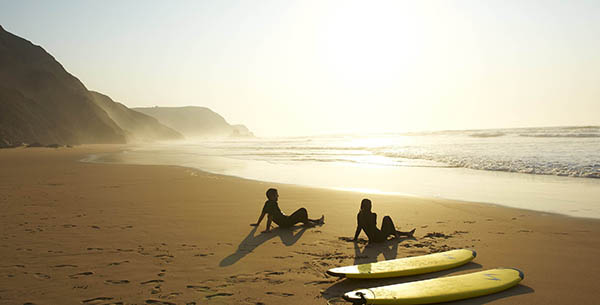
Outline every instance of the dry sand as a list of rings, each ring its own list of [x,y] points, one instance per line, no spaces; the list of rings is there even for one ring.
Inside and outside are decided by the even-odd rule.
[[[498,294],[452,303],[463,304],[600,304],[600,221],[567,217],[489,205],[434,199],[393,196],[369,195],[379,216],[390,215],[401,229],[417,228],[415,239],[391,241],[379,246],[356,245],[339,239],[353,235],[361,194],[268,183],[211,174],[181,167],[96,164],[77,162],[88,154],[120,150],[120,146],[85,146],[68,149],[24,148],[0,150],[0,304],[323,304],[352,289],[411,281],[498,267],[516,267],[525,272],[525,278],[519,286]],[[372,281],[337,280],[324,274],[330,267],[410,256],[463,247],[474,248],[479,254],[473,262],[453,270],[414,277]],[[264,192],[269,187],[279,188],[281,210],[289,213],[301,206],[306,207],[311,217],[327,216],[322,227],[279,230],[263,234],[265,221],[256,232],[249,224],[256,221],[265,199]]]

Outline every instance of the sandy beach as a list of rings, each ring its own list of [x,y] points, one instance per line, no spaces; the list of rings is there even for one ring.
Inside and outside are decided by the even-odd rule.
[[[119,151],[122,146],[93,145],[71,148],[21,148],[0,150],[0,304],[326,304],[328,300],[335,302],[345,292],[356,289],[464,273],[499,267],[515,267],[525,272],[525,279],[516,287],[500,293],[451,304],[597,304],[600,294],[597,283],[600,278],[600,221],[480,204],[437,199],[364,194],[268,183],[212,174],[182,167],[98,164],[78,161],[91,154]],[[341,280],[326,275],[325,271],[331,267],[425,254],[455,248],[471,248],[479,253],[474,261],[460,268],[419,276],[372,281]],[[343,241],[354,233],[360,200],[367,196],[373,201],[373,209],[379,216],[390,215],[401,230],[416,228],[415,238],[391,241],[374,247]],[[290,213],[301,206],[307,208],[312,219],[325,215],[325,225],[313,228],[278,229],[263,234],[265,222],[257,229],[248,225],[257,220],[269,187],[279,188],[281,210]]]

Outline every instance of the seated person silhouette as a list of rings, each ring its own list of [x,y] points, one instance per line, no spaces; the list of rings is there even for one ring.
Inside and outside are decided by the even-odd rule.
[[[382,221],[381,229],[376,228],[376,224],[377,214],[372,212],[371,213],[372,204],[369,199],[362,199],[360,210],[357,216],[357,226],[355,234],[352,241],[356,242],[361,231],[365,232],[369,240],[369,243],[376,242],[382,242],[387,240],[389,236],[399,237],[403,236],[412,237],[415,231],[414,227],[410,232],[405,232],[397,231],[392,220],[389,216],[385,216]]]
[[[251,224],[251,226],[258,226],[267,214],[267,219],[266,230],[263,232],[270,232],[271,222],[275,222],[280,228],[288,228],[293,226],[298,223],[302,223],[307,226],[323,224],[324,220],[324,215],[319,219],[309,219],[307,211],[305,208],[300,208],[287,217],[281,210],[278,205],[278,197],[279,197],[277,189],[271,188],[267,190],[266,195],[268,199],[265,203],[261,213],[258,219],[257,223]]]

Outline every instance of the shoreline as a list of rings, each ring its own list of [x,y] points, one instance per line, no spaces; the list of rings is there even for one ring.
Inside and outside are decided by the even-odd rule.
[[[585,220],[598,221],[600,222],[600,218],[577,216],[552,212],[521,208],[504,205],[498,203],[463,200],[439,197],[432,197],[416,195],[405,193],[381,192],[361,192],[360,190],[350,189],[311,186],[291,183],[286,183],[260,180],[238,176],[215,173],[192,167],[180,165],[150,164],[138,164],[113,162],[91,161],[86,161],[80,160],[77,162],[86,162],[98,164],[117,165],[155,166],[162,166],[178,168],[190,171],[197,171],[206,175],[212,175],[221,176],[229,178],[245,180],[262,184],[269,184],[285,186],[312,189],[316,189],[326,191],[343,192],[347,192],[359,195],[364,197],[375,196],[385,196],[396,197],[413,198],[423,200],[438,200],[447,201],[459,204],[472,204],[489,205],[498,208],[504,208],[514,210],[519,210],[525,213],[537,213],[541,215],[548,215],[556,217],[565,217]]]
[[[384,195],[449,200],[496,205],[524,210],[582,218],[600,219],[600,208],[592,198],[600,197],[600,181],[591,180],[573,181],[574,177],[566,177],[480,170],[465,168],[393,168],[371,168],[361,169],[350,166],[316,164],[312,167],[300,163],[296,165],[268,164],[260,165],[263,161],[242,160],[221,156],[205,155],[201,154],[190,158],[177,149],[153,152],[152,148],[141,145],[125,145],[120,151],[97,157],[90,162],[114,164],[163,165],[183,167],[210,173],[262,182],[339,191],[347,191],[365,195]],[[391,187],[412,191],[410,192],[384,190]],[[378,179],[356,179],[365,175],[369,178],[378,177]],[[382,189],[375,189],[377,183],[382,183]],[[346,173],[341,178],[338,172]]]
[[[525,279],[516,287],[500,293],[459,302],[455,304],[560,304],[569,303],[594,304],[599,295],[594,283],[600,279],[597,258],[600,254],[600,220],[550,214],[482,203],[391,195],[369,194],[379,219],[389,214],[399,228],[417,227],[416,239],[398,240],[375,246],[345,242],[341,238],[353,235],[356,213],[363,194],[265,182],[215,174],[178,166],[107,164],[79,162],[77,158],[86,154],[116,151],[123,146],[91,145],[66,149],[37,149],[0,151],[0,203],[6,212],[1,216],[0,255],[3,259],[0,269],[0,304],[62,304],[81,303],[86,304],[163,302],[167,304],[280,304],[322,304],[358,287],[369,287],[483,270],[501,266],[519,268],[525,272]],[[474,261],[462,267],[432,274],[371,282],[342,280],[327,276],[323,271],[333,267],[423,254],[463,247],[475,249],[479,255]],[[267,187],[277,187],[280,192],[280,206],[286,214],[301,206],[308,208],[310,217],[325,214],[325,225],[316,228],[276,229],[271,233],[262,234],[264,220],[258,231],[249,226],[259,215]],[[426,237],[431,233],[442,233],[441,237]]]

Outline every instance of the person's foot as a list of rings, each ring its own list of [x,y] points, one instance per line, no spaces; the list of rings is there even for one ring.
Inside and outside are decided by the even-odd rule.
[[[309,219],[309,223],[306,223],[305,226],[310,227],[323,225],[324,223],[324,215],[322,215],[321,218],[315,220]]]

